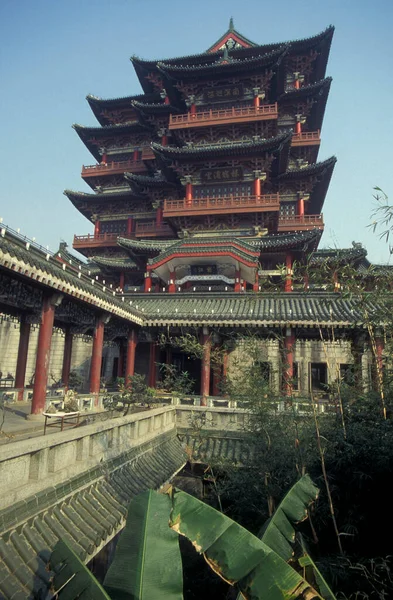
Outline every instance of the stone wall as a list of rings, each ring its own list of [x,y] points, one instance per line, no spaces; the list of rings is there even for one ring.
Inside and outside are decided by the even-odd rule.
[[[10,320],[3,320],[0,324],[0,370],[4,378],[10,373],[15,379],[19,339],[19,322]],[[85,382],[89,381],[90,363],[92,344],[92,339],[88,337],[75,336],[73,343],[71,366],[71,370],[79,373],[83,378]],[[64,348],[64,335],[59,329],[55,328],[52,339],[51,347],[49,368],[48,387],[61,379]],[[26,372],[25,386],[29,385],[32,381],[34,375],[39,331],[39,326],[32,324],[30,334],[28,356]]]
[[[51,488],[79,474],[99,466],[102,462],[116,457],[136,446],[175,429],[176,411],[174,407],[164,407],[92,424],[66,431],[21,441],[0,447],[0,506],[0,510],[22,500],[47,488]]]
[[[293,362],[297,363],[299,384],[297,392],[304,395],[308,395],[310,391],[310,367],[312,363],[327,363],[327,385],[335,382],[340,371],[340,365],[352,365],[354,360],[350,341],[346,340],[309,340],[297,339],[293,348]],[[268,363],[270,368],[270,385],[273,392],[278,394],[281,388],[283,359],[279,339],[261,339],[251,336],[238,342],[233,350],[229,353],[228,366],[228,377],[235,381],[240,381],[251,365],[256,362]],[[372,354],[370,350],[366,350],[362,357],[362,375],[365,389],[367,390],[370,384],[370,372],[372,361]]]

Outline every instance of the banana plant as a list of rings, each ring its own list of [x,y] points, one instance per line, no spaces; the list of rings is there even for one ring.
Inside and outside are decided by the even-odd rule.
[[[199,500],[175,488],[170,488],[166,495],[151,491],[143,492],[130,502],[126,526],[118,542],[114,560],[106,575],[102,589],[90,573],[91,583],[85,585],[83,599],[138,600],[157,598],[168,600],[178,600],[182,599],[182,568],[177,535],[183,535],[191,541],[197,552],[202,553],[212,570],[240,592],[245,599],[255,600],[269,598],[269,600],[322,599],[320,593],[301,574],[285,561],[293,555],[292,544],[294,537],[293,522],[298,522],[306,517],[308,504],[316,497],[318,490],[308,478],[298,481],[284,499],[260,539],[226,516]],[[61,542],[62,560],[56,562],[59,553],[57,545],[50,562],[52,568],[64,566],[54,575],[54,588],[58,593],[59,600],[73,600],[83,596],[67,594],[68,584],[64,585],[65,578],[69,576],[72,569],[81,571],[82,562],[77,568],[75,559],[80,562],[74,553],[72,565],[68,564],[64,553],[65,543]],[[334,596],[325,595],[326,600],[334,600]],[[63,568],[67,568],[66,576],[62,575]]]

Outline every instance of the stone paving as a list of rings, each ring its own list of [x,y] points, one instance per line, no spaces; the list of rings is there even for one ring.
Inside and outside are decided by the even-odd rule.
[[[27,403],[21,403],[16,406],[11,404],[5,406],[4,413],[4,421],[1,428],[1,423],[3,419],[3,415],[0,410],[0,444],[8,443],[28,437],[43,435],[45,418],[43,416],[33,421],[26,420],[26,416],[31,412],[31,402]]]

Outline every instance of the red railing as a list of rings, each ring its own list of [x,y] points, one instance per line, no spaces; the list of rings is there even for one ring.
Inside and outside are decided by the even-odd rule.
[[[125,171],[135,172],[146,171],[145,166],[142,160],[135,161],[133,160],[126,161],[110,162],[106,164],[100,164],[85,166],[85,164],[82,168],[82,177],[95,176],[99,174],[113,173],[112,174],[127,172]]]
[[[305,132],[297,133],[293,134],[292,139],[292,145],[296,146],[297,145],[320,145],[320,130],[312,132]]]
[[[279,193],[259,196],[234,196],[185,200],[164,200],[163,216],[177,216],[200,213],[204,214],[212,212],[214,213],[247,212],[275,210],[279,210]]]
[[[116,246],[118,237],[133,239],[139,237],[157,237],[173,235],[173,232],[169,225],[166,224],[158,225],[153,221],[146,223],[142,223],[136,222],[135,227],[135,232],[131,233],[110,233],[79,235],[80,236],[74,235],[73,246],[75,248],[97,247],[104,246]]]
[[[173,129],[188,126],[196,126],[211,123],[215,121],[221,121],[236,122],[246,120],[274,119],[278,117],[278,110],[277,103],[268,105],[261,105],[258,107],[251,106],[243,107],[234,107],[227,109],[218,109],[178,115],[170,115],[169,129]]]
[[[141,222],[136,222],[135,227],[135,236],[162,236],[169,235],[173,234],[173,232],[169,225],[165,224],[158,225],[153,221],[145,223]]]
[[[112,245],[117,245],[117,239],[119,236],[126,237],[130,237],[126,234],[120,233],[104,233],[102,234],[89,234],[80,236],[74,235],[73,246],[74,248],[81,247],[90,247]]]
[[[316,228],[321,229],[324,227],[323,214],[318,214],[316,215],[303,215],[281,216],[279,217],[278,226],[278,232],[309,229]]]
[[[142,160],[150,160],[155,159],[155,155],[153,151],[150,147],[143,147],[142,150]]]

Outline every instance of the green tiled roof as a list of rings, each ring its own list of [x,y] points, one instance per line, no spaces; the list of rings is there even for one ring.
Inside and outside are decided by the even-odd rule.
[[[150,326],[163,324],[190,325],[254,326],[258,327],[307,326],[318,324],[325,326],[348,326],[361,325],[364,320],[359,300],[344,297],[337,293],[306,292],[302,293],[263,293],[205,292],[207,293],[149,294],[133,296],[133,305],[144,312],[146,324]],[[370,314],[374,311],[371,305],[368,309]]]
[[[158,70],[173,79],[186,79],[204,76],[208,77],[221,73],[229,76],[236,73],[246,70],[248,71],[256,69],[271,67],[279,64],[288,52],[290,46],[282,46],[267,53],[254,55],[250,57],[238,58],[222,62],[221,57],[212,64],[202,64],[198,65],[178,64],[159,62],[157,64]],[[232,59],[232,52],[230,56]]]
[[[212,157],[219,157],[233,154],[240,155],[253,155],[262,152],[276,153],[282,150],[285,145],[290,145],[292,137],[292,132],[286,132],[272,138],[256,140],[257,141],[249,140],[242,142],[229,142],[198,146],[185,146],[181,147],[165,146],[154,142],[151,144],[153,151],[157,154],[169,159],[186,160],[190,158],[201,159]]]
[[[118,257],[120,258],[112,257],[98,256],[98,255],[91,258],[91,263],[99,266],[100,267],[109,268],[118,268],[127,270],[131,270],[136,268],[139,269],[138,265],[132,259],[128,258]]]
[[[50,256],[48,261],[43,253],[38,251],[32,246],[28,249],[22,245],[20,241],[15,239],[7,230],[5,236],[0,238],[0,249],[16,259],[34,268],[41,270],[44,275],[41,279],[47,274],[53,276],[83,292],[88,293],[94,296],[98,299],[109,303],[116,313],[116,307],[129,314],[130,321],[136,320],[141,321],[143,315],[130,308],[128,304],[119,300],[110,292],[100,290],[98,282],[97,285],[92,285],[91,280],[86,271],[88,271],[88,265],[85,266],[85,274],[78,278],[79,269],[68,266],[64,271],[62,261]]]
[[[337,161],[337,157],[333,156],[321,162],[311,164],[305,167],[297,169],[292,169],[278,176],[277,179],[279,181],[283,181],[300,180],[304,178],[309,176],[320,175],[331,174]]]
[[[126,172],[124,175],[125,179],[132,184],[136,184],[138,186],[151,187],[166,188],[171,187],[169,188],[177,187],[175,183],[169,181],[162,175],[152,176],[135,174]]]
[[[133,497],[145,489],[157,488],[171,478],[185,463],[185,455],[175,433],[171,432],[143,445],[132,449],[126,453],[74,478],[18,503],[0,512],[0,585],[0,596],[6,600],[22,600],[46,597],[49,590],[51,573],[46,571],[46,564],[54,546],[59,539],[65,540],[86,564],[93,556],[99,547],[124,525],[128,504]]]
[[[332,80],[331,76],[314,83],[310,84],[299,88],[300,89],[291,89],[282,94],[278,99],[279,102],[291,101],[295,101],[299,100],[303,98],[311,97],[315,95],[320,94],[325,90],[329,90]]]
[[[122,247],[133,250],[137,250],[142,252],[157,251],[162,251],[172,245],[176,240],[157,240],[153,239],[149,240],[143,240],[131,239],[119,237],[117,240],[117,244]]]
[[[334,27],[330,26],[320,33],[308,38],[268,44],[256,45],[252,42],[248,42],[254,45],[250,48],[240,48],[231,50],[230,55],[235,58],[254,56],[257,51],[260,54],[267,53],[286,45],[290,45],[290,54],[313,48],[326,41],[330,44],[334,31]],[[158,62],[162,62],[166,64],[189,64],[187,65],[206,63],[213,63],[222,55],[222,51],[218,51],[213,53],[209,52],[210,49],[203,53],[173,58],[169,58],[152,60],[145,60],[140,58],[135,55],[130,58],[134,65],[142,67],[146,70],[148,70],[155,66]],[[210,47],[214,47],[217,42]]]
[[[163,114],[169,113],[168,114],[176,113],[180,112],[178,108],[169,104],[165,104],[164,102],[149,103],[145,103],[136,101],[132,101],[131,104],[134,108],[142,113],[149,114],[154,114],[158,113]]]
[[[219,238],[207,238],[194,236],[196,237],[177,240],[163,252],[154,258],[149,260],[149,264],[153,265],[177,253],[187,254],[204,253],[209,254],[215,251],[226,252],[231,252],[248,261],[258,263],[259,251],[245,240],[232,237],[228,238],[221,237]]]

